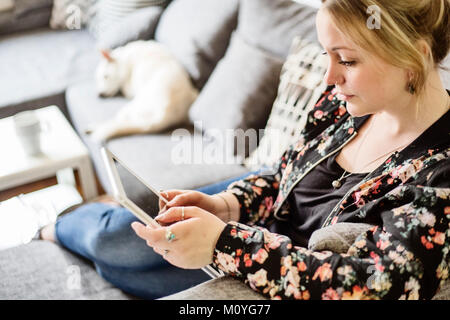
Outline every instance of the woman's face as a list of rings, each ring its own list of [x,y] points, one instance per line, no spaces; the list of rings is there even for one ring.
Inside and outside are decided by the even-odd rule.
[[[316,25],[319,41],[325,50],[325,54],[329,55],[329,63],[326,75],[325,80],[328,85],[333,85],[337,83],[337,91],[346,96],[338,95],[338,99],[347,101],[347,110],[353,116],[358,117],[390,109],[399,106],[404,105],[407,79],[407,71],[393,66],[386,63],[381,59],[358,47],[349,39],[343,36],[338,30],[326,10],[322,8],[318,12],[316,20]]]

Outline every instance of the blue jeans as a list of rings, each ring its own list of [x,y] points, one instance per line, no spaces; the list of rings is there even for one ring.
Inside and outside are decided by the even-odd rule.
[[[125,208],[112,206],[102,203],[91,203],[79,207],[72,212],[61,217],[56,223],[56,239],[61,245],[78,254],[92,261],[95,265],[97,271],[103,278],[124,291],[138,297],[146,299],[154,299],[178,292],[210,279],[202,270],[186,270],[173,266],[147,246],[145,241],[138,237],[130,226],[133,221],[139,220]],[[232,182],[241,179],[257,171],[204,187],[196,190],[209,194],[213,194],[223,191]]]

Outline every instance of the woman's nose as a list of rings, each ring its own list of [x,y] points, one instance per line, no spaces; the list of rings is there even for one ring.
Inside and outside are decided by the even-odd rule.
[[[340,73],[338,69],[338,68],[331,63],[329,63],[324,79],[327,85],[334,85],[337,83],[342,83],[343,81],[343,77]]]

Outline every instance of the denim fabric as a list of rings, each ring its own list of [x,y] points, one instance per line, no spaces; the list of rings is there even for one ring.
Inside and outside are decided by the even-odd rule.
[[[78,254],[92,261],[95,265],[97,272],[105,279],[124,291],[135,296],[146,299],[154,299],[169,295],[186,289],[210,279],[202,270],[186,270],[175,267],[170,264],[146,245],[146,242],[137,236],[130,226],[133,221],[139,220],[125,208],[112,206],[102,203],[91,203],[81,206],[72,212],[61,217],[56,223],[56,239],[61,245]],[[214,194],[225,190],[230,183],[243,178],[254,172],[250,172],[244,175],[197,189],[207,194]]]

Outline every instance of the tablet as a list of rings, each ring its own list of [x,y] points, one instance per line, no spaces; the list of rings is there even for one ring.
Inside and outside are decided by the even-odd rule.
[[[159,201],[160,199],[167,203],[166,199],[160,196],[159,192],[143,181],[117,158],[110,150],[103,146],[101,150],[102,157],[106,167],[108,177],[113,190],[113,195],[121,205],[126,208],[141,221],[147,225],[151,225],[156,227],[161,226],[153,219],[159,214]],[[201,269],[212,278],[218,278],[225,274],[209,265]],[[133,186],[137,186],[139,189],[139,194],[128,192],[124,189],[122,181],[131,182]]]
[[[118,159],[111,151],[104,147],[103,147],[101,151],[103,159],[106,165],[107,172],[113,191],[113,195],[117,200],[121,204],[137,217],[141,221],[147,225],[158,226],[160,225],[153,219],[159,214],[159,202],[160,198],[163,202],[167,203],[166,199],[160,196],[159,192],[144,182]],[[138,188],[139,192],[127,192],[123,186],[122,181],[130,182]]]

